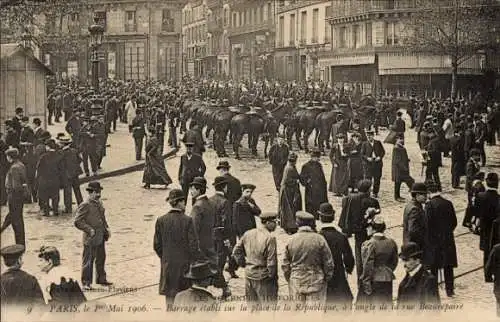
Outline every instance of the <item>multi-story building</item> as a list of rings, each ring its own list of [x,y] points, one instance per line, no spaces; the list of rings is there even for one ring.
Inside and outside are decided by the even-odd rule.
[[[275,5],[274,0],[233,0],[229,2],[231,11],[230,25],[227,30],[231,50],[230,55],[230,64],[232,78],[247,79],[274,78],[274,59],[275,25],[274,21],[275,15]]]
[[[331,15],[328,19],[332,26],[332,51],[325,53],[320,53],[319,64],[321,69],[325,71],[324,78],[336,84],[350,84],[354,86],[360,86],[364,92],[384,93],[388,91],[394,93],[436,91],[441,91],[445,95],[449,94],[451,75],[451,59],[445,55],[428,54],[424,52],[416,53],[405,46],[405,27],[408,23],[410,15],[415,9],[417,1],[413,0],[332,0],[332,6]],[[458,87],[463,91],[477,83],[478,78],[481,74],[480,59],[477,55],[473,55],[458,67]]]
[[[230,50],[227,27],[229,27],[231,17],[230,6],[227,0],[207,0],[207,33],[207,40],[208,44],[206,60],[207,72],[211,75],[221,76],[225,77],[229,75],[229,54]]]
[[[207,48],[207,9],[206,0],[190,0],[182,9],[182,39],[183,59],[183,70],[184,74],[196,77],[206,76]]]
[[[99,72],[101,78],[120,79],[178,79],[181,75],[181,56],[180,47],[182,1],[137,0],[133,1],[123,0],[100,0],[89,2],[85,10],[73,13],[61,19],[62,26],[53,26],[56,22],[52,19],[45,19],[48,28],[58,28],[79,39],[79,49],[66,55],[60,55],[53,57],[57,51],[53,47],[58,45],[57,39],[46,44],[45,51],[43,55],[45,62],[51,66],[53,70],[63,70],[69,76],[77,76],[83,79],[87,79],[91,72],[90,52],[88,41],[88,26],[93,23],[93,17],[96,16],[105,29],[101,50]]]
[[[321,78],[321,71],[318,64],[318,53],[330,49],[331,35],[331,25],[324,19],[330,16],[331,0],[311,0],[307,1],[293,0],[282,0],[277,2],[276,15],[276,36],[275,57],[276,77],[283,80],[300,80],[317,79]]]

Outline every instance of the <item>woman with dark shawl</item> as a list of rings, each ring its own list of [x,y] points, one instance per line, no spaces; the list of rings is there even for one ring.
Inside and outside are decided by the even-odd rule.
[[[298,230],[295,216],[297,211],[302,210],[302,198],[299,186],[300,176],[296,168],[297,155],[294,153],[290,153],[289,157],[289,161],[284,170],[280,191],[278,214],[280,221],[280,226],[289,234],[293,234]]]
[[[349,157],[349,147],[346,141],[346,137],[342,132],[337,135],[337,144],[333,145],[330,154],[330,158],[333,167],[331,175],[330,182],[329,191],[334,193],[336,196],[340,196],[347,195],[348,191],[348,185],[349,181],[348,172],[348,167],[347,165]]]
[[[149,189],[151,185],[165,185],[166,189],[172,182],[172,180],[168,174],[166,170],[164,162],[163,157],[159,152],[160,147],[160,143],[155,134],[154,130],[150,128],[150,136],[147,143],[145,151],[146,153],[146,158],[144,170],[143,177],[144,188]]]

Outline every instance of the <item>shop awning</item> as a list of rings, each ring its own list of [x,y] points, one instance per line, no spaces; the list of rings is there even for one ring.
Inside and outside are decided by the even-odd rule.
[[[375,64],[375,55],[364,55],[362,56],[355,56],[335,57],[321,58],[318,60],[318,64],[320,67],[333,66],[345,66],[362,65]]]

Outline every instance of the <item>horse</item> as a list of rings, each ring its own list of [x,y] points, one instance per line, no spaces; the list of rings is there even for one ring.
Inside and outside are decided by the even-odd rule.
[[[257,147],[259,136],[264,132],[265,126],[265,122],[264,118],[254,111],[250,111],[243,114],[238,114],[232,117],[230,123],[231,137],[232,135],[233,150],[235,154],[235,158],[239,160],[240,159],[239,151],[240,143],[245,133],[248,135],[248,142],[249,148],[254,156],[257,156]]]

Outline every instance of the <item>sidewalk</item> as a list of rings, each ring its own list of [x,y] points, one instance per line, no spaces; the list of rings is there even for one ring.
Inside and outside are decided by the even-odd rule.
[[[92,176],[88,177],[84,174],[80,175],[81,183],[84,183],[93,180],[106,178],[111,176],[120,175],[134,171],[141,170],[144,166],[145,160],[137,161],[135,159],[135,155],[134,142],[131,134],[128,130],[128,125],[123,123],[117,123],[117,130],[113,133],[109,134],[106,151],[106,155],[103,160],[101,165],[102,169],[98,171],[97,176]],[[65,132],[65,122],[55,123],[47,127],[47,130],[51,133],[54,138],[60,133]],[[167,158],[176,154],[177,149],[172,149],[165,143],[163,154],[164,158]],[[142,152],[142,157],[145,158],[145,151]],[[167,134],[165,136],[165,142],[168,138]]]

